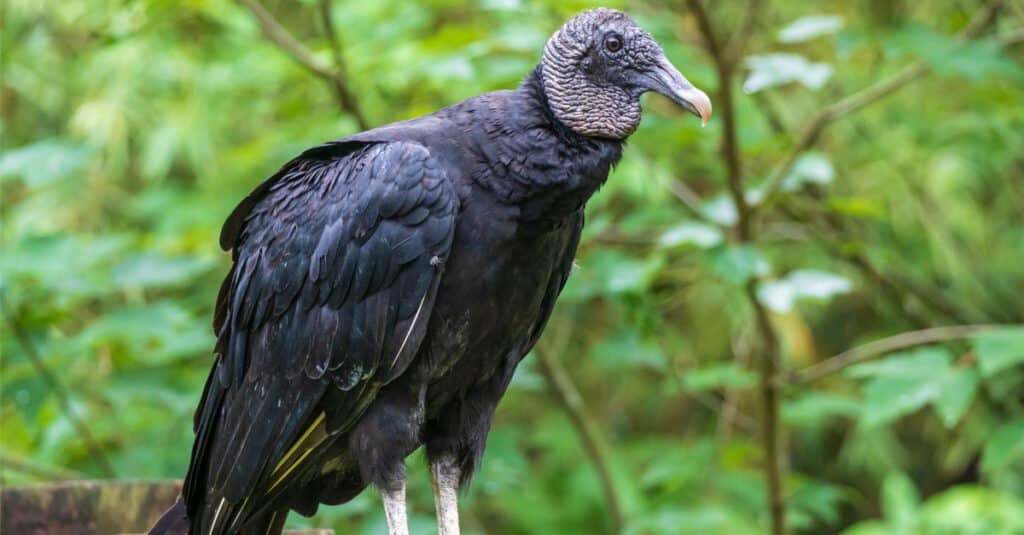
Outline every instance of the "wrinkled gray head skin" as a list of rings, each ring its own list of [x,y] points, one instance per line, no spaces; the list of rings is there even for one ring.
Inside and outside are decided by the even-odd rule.
[[[622,12],[605,8],[597,8],[580,13],[555,32],[545,47],[541,67],[544,90],[553,113],[560,121],[578,134],[624,140],[635,130],[641,119],[640,95],[648,91],[655,91],[665,95],[707,122],[711,112],[711,105],[707,96],[691,85],[667,59],[660,45]]]

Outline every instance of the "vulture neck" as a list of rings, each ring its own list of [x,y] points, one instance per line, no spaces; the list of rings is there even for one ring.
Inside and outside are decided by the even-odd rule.
[[[476,179],[496,194],[501,201],[519,206],[521,222],[542,227],[559,227],[582,207],[594,192],[604,184],[611,169],[621,157],[623,141],[578,134],[558,120],[550,109],[541,78],[540,68],[536,68],[496,111],[495,122],[489,130],[489,141],[495,149],[483,153],[489,171],[485,180]]]

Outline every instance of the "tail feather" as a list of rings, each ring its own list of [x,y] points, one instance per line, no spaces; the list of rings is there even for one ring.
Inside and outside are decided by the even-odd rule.
[[[187,535],[189,531],[189,522],[184,501],[180,495],[174,505],[169,509],[163,515],[149,531],[149,535]]]

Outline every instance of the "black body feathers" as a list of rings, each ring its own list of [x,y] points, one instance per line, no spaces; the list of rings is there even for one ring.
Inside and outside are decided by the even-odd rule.
[[[386,488],[402,479],[404,457],[423,444],[429,456],[456,454],[468,481],[482,454],[491,417],[520,360],[536,342],[569,273],[582,228],[584,203],[603,183],[621,154],[621,141],[580,136],[556,121],[548,107],[536,72],[517,90],[486,94],[417,119],[382,127],[308,150],[256,188],[226,220],[220,245],[232,251],[234,264],[221,289],[216,308],[217,359],[195,417],[196,438],[183,498],[194,534],[278,531],[289,508],[311,515],[319,503],[345,502],[371,483]]]

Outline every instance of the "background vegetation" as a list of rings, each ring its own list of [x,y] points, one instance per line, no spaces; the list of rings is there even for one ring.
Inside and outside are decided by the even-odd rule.
[[[786,528],[796,533],[1024,533],[1024,70],[1024,2],[972,0],[722,1],[607,0],[650,30],[689,79],[712,94],[717,114],[705,130],[661,97],[648,97],[644,122],[607,185],[592,202],[575,273],[537,354],[526,361],[498,413],[482,471],[463,502],[463,524],[469,533],[749,533]],[[485,91],[513,87],[535,64],[548,34],[589,2],[490,0],[471,5],[440,1],[142,0],[7,0],[3,11],[0,135],[2,348],[0,395],[2,481],[9,485],[77,478],[178,478],[187,465],[192,413],[211,362],[211,307],[229,258],[216,247],[219,226],[235,203],[280,164],[308,146],[371,126],[422,114]],[[383,515],[373,492],[291,524],[335,527],[340,532],[382,533]],[[413,533],[433,531],[429,483],[419,455],[410,458]]]

